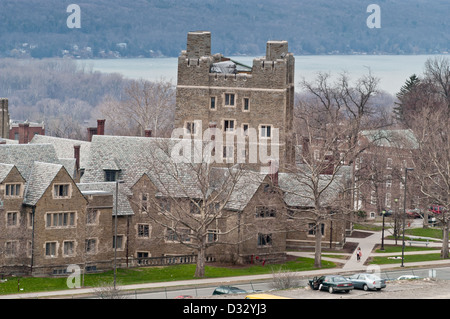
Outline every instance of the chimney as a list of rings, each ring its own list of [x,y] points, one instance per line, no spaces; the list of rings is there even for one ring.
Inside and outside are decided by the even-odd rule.
[[[80,167],[80,145],[76,144],[78,145],[74,145],[74,157],[76,160],[76,170],[78,171]]]
[[[19,144],[27,144],[29,141],[29,123],[27,122],[23,123],[19,123]]]
[[[88,134],[88,141],[91,142],[92,140],[92,136],[97,134],[97,128],[95,127],[89,127],[91,128],[87,128]]]
[[[105,119],[99,120],[101,119],[97,120],[97,135],[104,135],[105,125],[105,121],[106,121]]]
[[[145,129],[145,137],[152,137],[152,130],[151,129],[147,129],[146,131]]]

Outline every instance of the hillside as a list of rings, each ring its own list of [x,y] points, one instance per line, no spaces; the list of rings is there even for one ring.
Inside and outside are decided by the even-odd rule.
[[[367,17],[371,14],[366,12],[367,6],[374,0],[344,0],[340,1],[322,0],[184,0],[92,0],[1,0],[0,5],[0,57],[32,57],[77,56],[85,58],[96,57],[177,56],[181,50],[185,49],[186,33],[193,30],[210,30],[213,34],[213,52],[221,52],[229,55],[244,54],[254,55],[264,52],[266,40],[280,39],[289,40],[290,51],[296,54],[342,54],[357,53],[422,54],[450,52],[450,25],[448,0],[388,0],[375,1],[381,8],[381,29],[369,29],[366,24]],[[70,3],[77,3],[81,9],[81,29],[68,29],[66,22],[70,13],[65,12]]]

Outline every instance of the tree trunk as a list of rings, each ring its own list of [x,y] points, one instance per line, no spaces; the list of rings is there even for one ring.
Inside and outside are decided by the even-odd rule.
[[[205,253],[206,249],[203,245],[201,248],[199,248],[197,256],[197,260],[195,274],[194,276],[197,278],[203,278],[205,275]]]
[[[446,221],[444,222],[443,231],[443,242],[441,252],[441,257],[442,259],[446,259],[449,258],[449,243],[448,245],[449,237],[449,228],[448,221]]]
[[[315,237],[315,258],[314,265],[316,268],[320,268],[322,267],[321,262],[321,245],[322,237],[320,223],[317,226],[316,224]]]

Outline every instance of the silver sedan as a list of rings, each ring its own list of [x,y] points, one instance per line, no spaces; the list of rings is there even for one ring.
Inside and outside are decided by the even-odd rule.
[[[386,281],[378,276],[374,274],[366,273],[360,273],[352,276],[348,278],[353,284],[355,289],[362,289],[366,291],[371,290],[381,290],[381,289],[386,287]]]

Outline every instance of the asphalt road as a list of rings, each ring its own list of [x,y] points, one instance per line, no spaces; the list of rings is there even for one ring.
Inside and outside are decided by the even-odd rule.
[[[122,297],[129,299],[173,299],[182,295],[192,296],[194,298],[205,298],[212,297],[213,290],[218,286],[199,286],[197,287],[175,288],[161,290],[145,291],[138,290],[132,291],[122,291]],[[431,278],[446,282],[448,280],[448,289],[450,292],[450,267],[431,268],[415,269],[409,268],[401,270],[384,271],[378,274],[382,278],[390,280],[394,280],[403,275],[414,275],[423,278]],[[272,280],[265,280],[263,281],[249,282],[229,283],[229,285],[240,288],[249,292],[250,293],[254,291],[273,292]],[[309,278],[299,278],[299,287],[307,287]],[[354,297],[363,293],[355,289],[353,296]],[[314,297],[324,297],[329,298],[325,295],[319,294]]]

